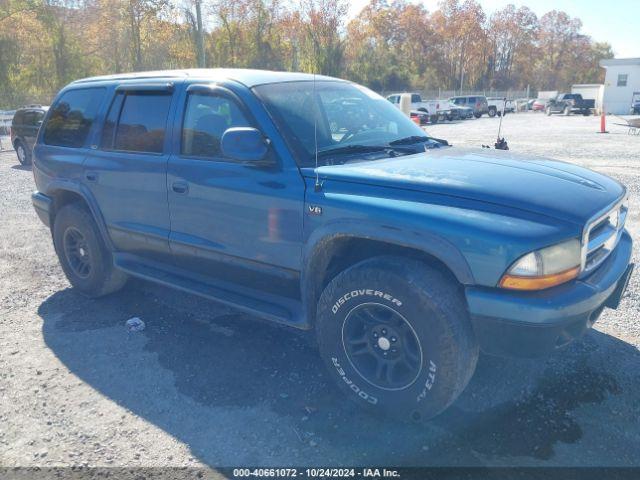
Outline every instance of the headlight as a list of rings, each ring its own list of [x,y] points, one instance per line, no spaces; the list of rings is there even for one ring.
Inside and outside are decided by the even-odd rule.
[[[564,283],[577,277],[580,272],[581,264],[581,243],[577,238],[532,252],[523,256],[512,265],[503,276],[498,285],[503,288],[522,290],[540,290],[548,288]]]

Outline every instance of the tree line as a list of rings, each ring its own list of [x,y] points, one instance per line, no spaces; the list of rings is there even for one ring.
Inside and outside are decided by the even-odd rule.
[[[373,0],[354,18],[348,19],[348,0],[0,0],[0,108],[8,108],[28,102],[48,102],[57,90],[72,80],[88,76],[129,71],[199,67],[235,67],[314,72],[350,79],[380,91],[415,89],[523,89],[530,85],[532,90],[563,89],[574,83],[602,82],[603,73],[599,67],[599,59],[613,57],[610,44],[596,42],[582,32],[581,21],[561,11],[553,10],[539,17],[529,8],[510,5],[488,16],[476,0],[442,0],[437,10],[430,12],[422,5],[403,0]]]

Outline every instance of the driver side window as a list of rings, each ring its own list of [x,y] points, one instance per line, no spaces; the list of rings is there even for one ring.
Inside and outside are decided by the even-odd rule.
[[[247,127],[251,126],[238,105],[231,99],[220,96],[194,93],[188,96],[182,131],[181,154],[185,156],[208,158],[214,158],[222,156],[220,144],[223,133],[230,127]]]

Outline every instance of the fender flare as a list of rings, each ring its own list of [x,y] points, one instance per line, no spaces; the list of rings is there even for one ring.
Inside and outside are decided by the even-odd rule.
[[[55,197],[58,192],[65,191],[74,193],[80,196],[89,208],[90,212],[96,223],[107,248],[111,251],[116,250],[108,233],[107,227],[97,202],[88,187],[77,181],[73,180],[56,179],[48,184],[45,194],[51,197]],[[51,228],[53,228],[53,217],[50,221]],[[51,211],[50,215],[54,214]]]
[[[301,279],[302,299],[303,309],[310,324],[315,316],[315,304],[317,293],[317,277],[314,273],[316,269],[331,257],[327,254],[331,251],[330,244],[340,239],[348,238],[370,240],[387,243],[424,252],[438,260],[446,266],[460,283],[464,285],[474,284],[474,278],[471,270],[464,256],[453,244],[439,236],[428,232],[414,231],[409,231],[387,225],[380,225],[354,220],[329,223],[313,231],[305,243],[302,266]]]

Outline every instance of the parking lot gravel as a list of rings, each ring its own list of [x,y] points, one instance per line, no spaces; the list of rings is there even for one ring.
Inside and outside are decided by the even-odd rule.
[[[131,281],[124,291],[98,300],[89,300],[71,290],[58,264],[47,228],[39,222],[29,200],[35,184],[30,169],[19,165],[13,152],[0,153],[0,467],[93,466],[157,467],[265,465],[514,466],[640,466],[640,350],[640,278],[635,273],[618,311],[607,310],[585,339],[543,360],[508,360],[483,355],[468,389],[447,412],[424,426],[401,424],[361,412],[338,392],[325,375],[312,334],[271,325],[206,300],[141,281]],[[525,113],[505,116],[502,131],[513,152],[547,156],[597,169],[626,184],[632,196],[627,224],[636,242],[640,241],[640,137],[628,136],[623,128],[609,125],[610,134],[598,134],[599,120],[593,117],[547,117],[541,114]],[[480,147],[495,142],[499,119],[483,119],[429,126],[426,131],[455,145]],[[139,317],[147,324],[143,331],[129,332],[125,324],[130,317]]]

